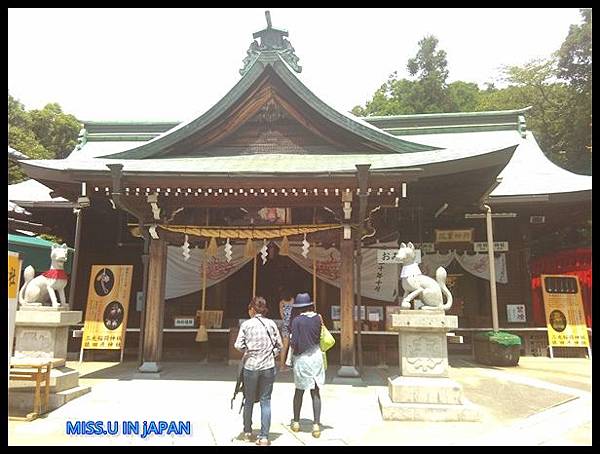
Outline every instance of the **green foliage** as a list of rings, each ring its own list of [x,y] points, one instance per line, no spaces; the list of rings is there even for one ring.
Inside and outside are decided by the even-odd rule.
[[[520,337],[516,335],[507,332],[501,331],[488,331],[475,334],[476,339],[487,340],[488,342],[495,343],[501,345],[505,347],[516,346],[521,345],[522,342]]]
[[[54,235],[48,234],[41,234],[37,237],[48,241],[50,241],[57,244],[62,244],[66,242],[60,237]]]
[[[579,25],[571,25],[569,32],[561,47],[556,53],[558,60],[558,77],[569,82],[577,91],[583,94],[591,95],[592,77],[592,41],[591,18],[591,9],[580,9],[583,20],[583,24]]]
[[[23,104],[8,94],[8,120],[9,126],[8,145],[14,149],[34,159],[63,159],[75,148],[81,124],[74,116],[63,113],[58,103],[50,103],[40,110],[26,111]],[[16,163],[9,162],[9,185],[28,179]]]
[[[434,36],[427,36],[419,42],[419,49],[416,56],[408,60],[408,71],[417,80],[399,79],[394,72],[364,106],[355,106],[351,113],[361,116],[480,111],[510,110],[533,106],[527,115],[527,126],[535,135],[541,148],[554,163],[575,173],[591,174],[591,10],[582,11],[583,25],[572,25],[565,41],[553,58],[534,60],[521,66],[504,66],[501,75],[508,86],[500,89],[489,83],[482,90],[476,84],[462,81],[446,83],[448,75],[446,53],[437,49],[438,41]]]

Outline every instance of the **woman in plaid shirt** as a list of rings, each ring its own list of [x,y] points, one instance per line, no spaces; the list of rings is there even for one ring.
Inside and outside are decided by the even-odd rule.
[[[275,375],[275,357],[281,349],[282,341],[276,323],[264,316],[268,313],[267,303],[263,297],[255,296],[251,301],[248,307],[249,319],[242,323],[234,347],[244,353],[243,360],[244,397],[245,399],[243,416],[244,436],[247,441],[252,440],[252,416],[253,406],[256,397],[260,396],[261,418],[261,428],[259,436],[256,442],[257,445],[270,445],[268,438],[271,420],[271,397]]]

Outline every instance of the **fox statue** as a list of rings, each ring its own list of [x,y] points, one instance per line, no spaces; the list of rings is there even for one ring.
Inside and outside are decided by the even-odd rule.
[[[68,275],[64,270],[64,265],[67,259],[68,248],[66,244],[61,245],[53,244],[51,252],[51,266],[49,270],[34,278],[35,272],[34,268],[30,265],[25,268],[24,273],[24,284],[20,290],[19,295],[19,303],[23,306],[41,306],[50,299],[53,308],[63,307],[67,307],[67,303],[65,294],[65,290],[68,280]],[[59,294],[60,302],[57,298],[56,291]]]
[[[410,241],[408,245],[401,243],[400,248],[397,253],[396,257],[402,262],[403,266],[401,273],[401,280],[404,291],[401,307],[406,308],[410,308],[410,302],[417,297],[422,304],[421,310],[429,310],[442,309],[446,311],[451,308],[453,300],[452,296],[445,283],[447,275],[446,271],[443,267],[439,267],[436,271],[436,280],[422,274],[417,263],[415,263],[416,255],[414,246]],[[442,293],[446,295],[447,302],[444,305]]]

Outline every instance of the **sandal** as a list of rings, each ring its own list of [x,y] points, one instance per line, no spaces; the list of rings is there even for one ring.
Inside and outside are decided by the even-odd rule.
[[[313,424],[312,431],[312,436],[315,438],[319,438],[321,434],[320,424]]]

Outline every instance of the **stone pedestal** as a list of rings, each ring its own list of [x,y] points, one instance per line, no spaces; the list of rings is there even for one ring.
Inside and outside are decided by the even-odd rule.
[[[445,316],[444,310],[404,310],[392,315],[392,327],[399,331],[399,352],[400,376],[388,380],[388,391],[379,394],[380,406],[384,420],[445,421],[476,421],[480,419],[479,410],[464,398],[462,386],[448,377],[448,360],[446,332],[457,327],[457,316]]]
[[[11,360],[11,365],[16,366],[52,362],[50,387],[49,411],[54,409],[73,399],[90,391],[90,386],[79,386],[79,376],[77,371],[65,366],[69,326],[79,323],[82,317],[82,311],[72,311],[65,309],[41,306],[29,307],[23,306],[16,312],[15,333],[15,345],[14,354]],[[9,408],[20,411],[33,409],[35,383],[12,380],[9,387]]]
[[[14,358],[42,358],[47,359],[56,358],[65,359],[67,355],[68,332],[69,326],[79,323],[82,318],[82,312],[65,310],[51,307],[22,307],[16,312],[15,333],[15,343]]]

